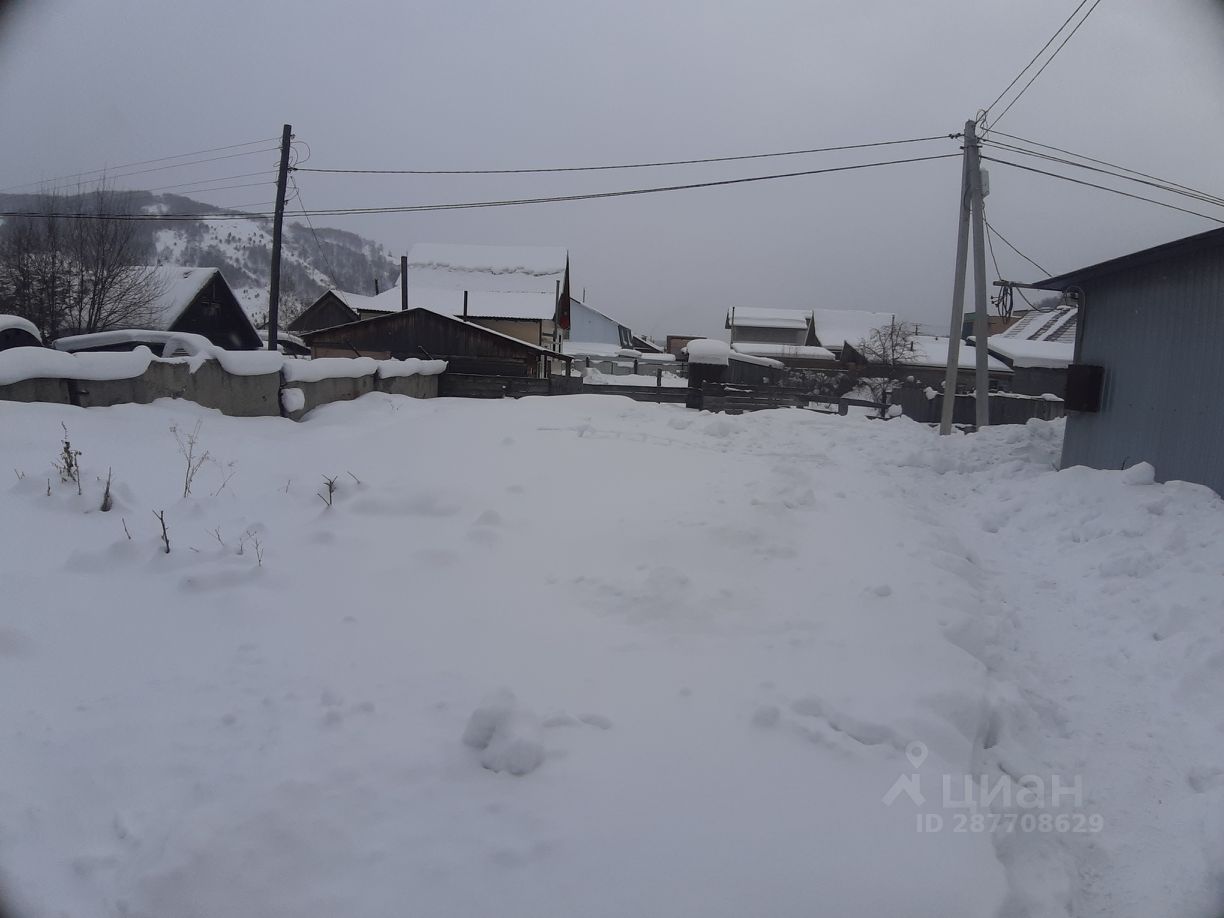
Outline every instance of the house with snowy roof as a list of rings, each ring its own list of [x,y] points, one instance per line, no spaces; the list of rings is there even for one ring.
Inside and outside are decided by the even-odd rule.
[[[401,288],[397,285],[376,295],[365,295],[329,288],[288,326],[289,331],[296,334],[328,328],[398,311],[402,308]]]
[[[230,350],[257,350],[262,345],[259,334],[219,269],[206,267],[157,266],[140,269],[147,271],[156,289],[144,329],[163,332],[183,332],[201,335],[217,346]]]
[[[1023,315],[1003,331],[989,336],[987,346],[989,354],[1013,369],[1011,388],[1013,392],[1030,395],[1052,394],[1061,398],[1065,393],[1067,369],[1073,361],[1078,321],[1078,307],[1066,304],[1051,310],[1033,310]],[[967,340],[971,345],[975,340],[971,335]]]
[[[837,369],[836,355],[817,341],[813,331],[811,310],[755,307],[732,307],[727,313],[725,327],[730,331],[730,346],[733,352],[748,356],[781,361],[785,366],[793,368]]]
[[[408,252],[406,278],[409,305],[464,318],[476,324],[532,344],[558,351],[563,331],[570,329],[570,273],[568,249],[560,247],[473,245],[418,243]]]
[[[911,379],[914,384],[939,389],[944,383],[948,362],[949,340],[946,336],[914,334],[907,338],[904,354],[896,355],[895,363],[904,378]],[[856,367],[860,376],[870,377],[872,365],[885,363],[881,356],[863,353],[861,344],[853,344],[846,340],[840,355],[844,365]],[[972,348],[962,346],[958,348],[957,386],[971,388],[975,384],[976,354]],[[988,357],[988,375],[992,387],[1010,388],[1013,371],[1007,364],[995,357]]]
[[[856,346],[862,341],[869,339],[872,331],[892,325],[896,320],[895,314],[852,309],[831,309],[820,308],[811,310],[812,322],[812,335],[814,343],[827,349],[840,359],[843,355],[843,349],[846,344]]]

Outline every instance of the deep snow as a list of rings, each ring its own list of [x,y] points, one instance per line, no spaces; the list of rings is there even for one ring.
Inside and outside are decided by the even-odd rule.
[[[91,410],[0,402],[0,466],[15,472],[0,494],[0,865],[5,889],[31,916],[580,915],[1218,915],[1224,907],[1224,625],[1220,557],[1224,506],[1198,486],[1151,483],[1150,470],[1055,472],[1060,425],[1039,423],[944,439],[904,419],[883,422],[794,410],[725,417],[599,395],[498,401],[418,400],[376,394],[314,410],[304,421],[234,419],[179,401]],[[941,783],[1006,775],[1079,780],[1083,798],[1059,815],[1100,817],[1102,830],[954,831],[959,811],[942,804]],[[174,435],[196,425],[208,460],[183,498],[184,461]],[[82,462],[82,496],[53,469],[64,423]],[[906,776],[919,782],[926,801],[884,798]],[[114,510],[98,511],[107,470],[113,470]],[[163,553],[156,511],[165,509],[171,552]],[[922,816],[943,818],[939,831],[917,832]]]

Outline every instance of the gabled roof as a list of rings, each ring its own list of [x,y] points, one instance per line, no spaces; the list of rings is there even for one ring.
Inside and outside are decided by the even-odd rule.
[[[936,336],[915,335],[911,337],[912,352],[901,362],[906,365],[924,367],[947,367],[949,338]],[[976,354],[972,348],[961,346],[958,350],[958,369],[972,369],[976,367]],[[996,372],[1009,372],[1010,368],[996,357],[988,357],[988,370]]]
[[[562,247],[419,244],[413,246],[408,255],[407,282],[410,307],[417,304],[458,314],[462,312],[462,292],[469,291],[468,315],[492,318],[552,319],[556,312],[559,291],[567,295],[568,251]]]
[[[1041,342],[1054,341],[1074,343],[1076,330],[1078,311],[1078,307],[1060,307],[1047,311],[1030,311],[1002,332],[992,336],[992,340],[996,338]]]
[[[836,309],[812,309],[814,332],[819,345],[839,352],[845,342],[854,345],[868,337],[872,330],[889,325],[897,319],[893,313],[873,312],[858,310]]]
[[[400,290],[398,285],[374,295],[363,295],[351,293],[333,288],[329,288],[328,292],[332,294],[351,309],[358,312],[362,311],[391,312],[400,311],[402,303]]]
[[[1073,362],[1074,354],[1074,344],[1068,342],[1011,338],[1000,335],[993,335],[988,338],[987,348],[990,353],[1003,359],[1014,367],[1034,367],[1065,368]],[[975,340],[970,338],[970,345]]]
[[[812,310],[759,307],[736,307],[728,310],[725,328],[744,327],[789,329],[805,330],[811,320]]]
[[[492,336],[502,339],[524,350],[559,359],[569,359],[569,355],[565,355],[548,349],[527,343],[520,339],[453,316],[423,307],[410,307],[407,311],[400,310],[352,322],[315,330],[300,332],[300,338],[308,345],[311,338],[322,333],[353,327],[359,325],[363,326],[386,322],[414,311],[421,311],[429,313],[445,321],[458,323],[480,334]]]
[[[218,268],[163,266],[151,266],[143,269],[148,271],[158,287],[158,294],[152,305],[152,313],[148,325],[152,330],[167,331],[179,318],[199,293],[214,277],[223,279]]]
[[[1217,248],[1224,248],[1224,228],[1218,228],[1099,263],[1049,278],[1039,282],[1036,286],[1053,290],[1063,290],[1086,281],[1121,271]]]
[[[798,360],[820,360],[835,361],[836,357],[831,351],[823,347],[786,344],[753,342],[737,342],[732,345],[732,350],[738,353],[761,357],[784,359],[788,358]]]

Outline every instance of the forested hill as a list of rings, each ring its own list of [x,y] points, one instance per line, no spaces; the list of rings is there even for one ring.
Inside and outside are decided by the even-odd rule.
[[[233,217],[166,221],[137,221],[133,223],[138,259],[148,264],[219,267],[251,316],[261,320],[266,312],[271,254],[272,220],[236,212]],[[399,264],[382,245],[351,232],[316,225],[314,232],[287,212],[283,238],[281,277],[282,316],[290,316],[316,299],[328,287],[335,286],[351,292],[374,294],[376,280],[382,290],[394,283]],[[179,195],[142,192],[123,192],[116,196],[125,213],[164,214],[185,216],[216,213],[217,207]],[[0,194],[0,211],[42,213],[50,206],[68,214],[80,209],[80,198],[64,195],[50,200],[45,195]]]

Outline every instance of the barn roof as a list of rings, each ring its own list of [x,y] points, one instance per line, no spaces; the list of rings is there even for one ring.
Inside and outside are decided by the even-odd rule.
[[[444,321],[457,323],[478,334],[496,337],[521,349],[544,356],[562,359],[571,359],[568,355],[530,344],[519,339],[463,319],[423,307],[411,307],[406,311],[398,310],[358,321],[299,333],[301,339],[308,344],[313,337],[338,330],[387,322],[411,312],[420,311],[429,313]]]
[[[895,314],[889,313],[847,309],[812,309],[815,336],[820,344],[827,348],[838,350],[847,342],[853,345],[866,338],[872,330],[889,325],[896,320]]]
[[[414,304],[414,293],[421,306],[455,314],[462,313],[462,291],[469,291],[469,315],[506,318],[552,319],[556,312],[558,283],[564,291],[568,268],[568,250],[561,247],[505,246],[418,243],[408,253],[407,280],[410,306]]]
[[[167,266],[151,266],[146,269],[159,287],[159,292],[152,305],[152,315],[148,324],[152,330],[168,331],[207,284],[213,277],[222,277],[218,268]]]
[[[1224,228],[1218,228],[1092,265],[1046,279],[1038,283],[1037,287],[1055,290],[1063,290],[1085,281],[1132,268],[1217,248],[1224,248]]]
[[[741,327],[775,328],[805,330],[813,311],[783,308],[747,307],[736,306],[730,309],[727,315],[726,328]]]
[[[1011,338],[1000,335],[993,335],[988,338],[987,348],[990,352],[1003,358],[1015,367],[1036,367],[1065,368],[1073,362],[1074,352],[1074,344],[1065,342]],[[975,340],[970,338],[971,343]]]

